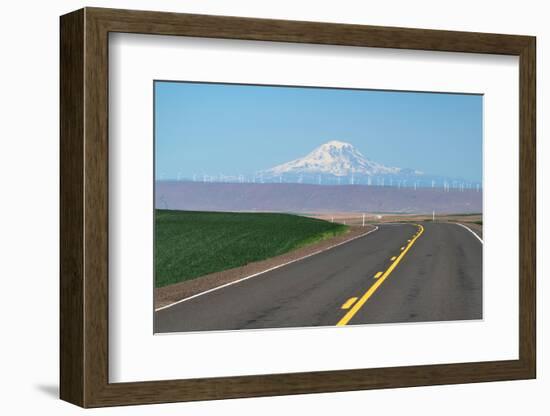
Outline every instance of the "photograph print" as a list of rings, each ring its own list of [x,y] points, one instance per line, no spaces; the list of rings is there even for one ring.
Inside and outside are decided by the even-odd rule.
[[[170,81],[154,81],[154,316],[154,333],[319,327],[482,320],[483,195],[483,95],[472,94]]]

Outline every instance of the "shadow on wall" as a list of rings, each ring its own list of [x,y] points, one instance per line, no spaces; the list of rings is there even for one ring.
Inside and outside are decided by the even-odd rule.
[[[59,386],[57,385],[49,384],[51,385],[45,384],[38,384],[40,385],[35,385],[35,389],[40,392],[52,398],[58,399],[59,397]]]

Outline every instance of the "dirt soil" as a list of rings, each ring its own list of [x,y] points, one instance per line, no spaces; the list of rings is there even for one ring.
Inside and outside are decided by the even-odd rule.
[[[174,284],[155,289],[154,296],[155,309],[159,308],[208,290],[243,278],[304,257],[320,251],[326,250],[335,246],[359,237],[375,229],[374,225],[367,224],[364,226],[355,226],[351,225],[349,231],[345,234],[330,238],[295,250],[273,258],[247,264],[247,265],[227,270],[206,275],[195,279]]]

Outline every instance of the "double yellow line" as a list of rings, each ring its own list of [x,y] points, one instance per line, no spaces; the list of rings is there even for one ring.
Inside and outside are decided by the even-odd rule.
[[[417,224],[418,230],[408,244],[401,252],[400,254],[389,267],[353,306],[336,325],[338,326],[345,326],[376,291],[388,277],[396,267],[412,246],[424,231],[424,227]]]

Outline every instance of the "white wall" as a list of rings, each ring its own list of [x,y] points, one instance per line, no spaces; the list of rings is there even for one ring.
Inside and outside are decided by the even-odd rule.
[[[1,395],[0,408],[7,414],[26,414],[32,411],[54,415],[76,414],[82,410],[56,399],[58,379],[58,61],[58,16],[83,6],[97,6],[307,20],[537,35],[538,39],[538,96],[539,224],[538,231],[539,380],[345,393],[149,406],[88,411],[87,414],[176,414],[181,415],[238,414],[320,414],[365,413],[441,415],[490,414],[548,414],[549,365],[543,350],[547,333],[542,332],[542,324],[549,313],[542,303],[550,298],[544,281],[543,248],[548,241],[549,227],[541,212],[550,208],[543,200],[543,183],[550,172],[541,165],[550,162],[550,147],[544,140],[544,103],[550,95],[545,61],[550,54],[550,27],[547,22],[548,12],[543,1],[475,1],[465,0],[453,2],[411,0],[370,2],[362,1],[235,0],[222,2],[213,0],[173,1],[164,0],[88,1],[53,0],[46,2],[20,0],[3,4],[0,24],[2,48],[0,68],[1,120],[0,184],[2,189],[0,224],[0,274],[3,283],[0,290],[1,341],[0,346]]]

